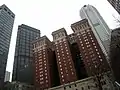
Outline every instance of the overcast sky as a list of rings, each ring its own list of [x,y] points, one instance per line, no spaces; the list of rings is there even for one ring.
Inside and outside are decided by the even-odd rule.
[[[15,22],[12,35],[11,42],[8,59],[7,68],[6,70],[12,72],[13,66],[14,55],[16,40],[17,31],[18,25],[23,24],[25,24],[31,26],[40,30],[41,32],[41,36],[46,35],[47,35],[50,40],[52,40],[52,36],[51,33],[56,30],[61,28],[64,27],[68,33],[68,34],[72,33],[72,30],[70,29],[70,25],[75,22],[80,20],[81,19],[79,15],[79,11],[83,5],[88,4],[92,5],[98,9],[98,10],[105,20],[110,28],[112,29],[116,28],[117,25],[114,20],[113,15],[117,17],[118,17],[118,14],[113,8],[107,1],[108,0],[0,0],[0,5],[5,4],[14,12],[16,16],[15,21]]]

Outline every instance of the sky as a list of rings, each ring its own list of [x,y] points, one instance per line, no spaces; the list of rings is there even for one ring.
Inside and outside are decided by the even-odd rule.
[[[88,4],[92,5],[97,8],[97,9],[100,13],[110,28],[113,29],[117,27],[118,26],[115,21],[115,18],[112,16],[119,17],[119,15],[118,14],[108,2],[107,0],[0,0],[0,5],[5,4],[11,9],[16,16],[15,19],[12,35],[11,41],[8,58],[7,66],[6,70],[11,72],[11,76],[12,74],[13,64],[14,60],[14,56],[16,40],[18,25],[25,24],[38,29],[41,31],[41,36],[46,35],[52,42],[52,37],[51,33],[54,31],[64,27],[69,35],[72,31],[70,27],[71,24],[81,20],[79,13],[80,10],[83,5]]]

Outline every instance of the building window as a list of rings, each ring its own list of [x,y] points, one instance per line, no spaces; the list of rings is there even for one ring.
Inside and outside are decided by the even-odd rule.
[[[87,47],[90,47],[90,45],[87,45]]]
[[[102,59],[99,60],[102,62]]]
[[[43,68],[38,69],[41,70],[43,70]]]
[[[68,52],[67,48],[66,51],[67,52]]]
[[[99,55],[99,52],[96,53]]]
[[[89,54],[92,54],[93,52],[94,51],[90,51]]]
[[[83,34],[83,36],[86,36],[86,34]]]
[[[87,39],[87,36],[85,36],[84,39]]]
[[[74,74],[72,71],[72,76]]]
[[[63,62],[65,63],[67,61],[64,60]]]
[[[84,47],[81,48],[84,49]]]
[[[81,41],[81,38],[78,39]]]
[[[46,84],[48,81],[49,80],[46,80]]]
[[[86,44],[89,44],[89,42],[86,42]]]
[[[67,67],[64,68],[67,69]]]
[[[40,80],[43,80],[43,78],[40,78]]]
[[[71,64],[71,62],[68,63]]]
[[[56,43],[56,48],[58,46]]]
[[[47,75],[47,73],[44,74]]]
[[[4,8],[5,11],[8,11],[6,10],[8,9]]]
[[[88,48],[89,51],[93,50],[91,49],[93,48]]]
[[[47,72],[47,70],[44,71]]]
[[[89,40],[87,39],[86,39],[85,42]]]
[[[41,81],[40,84],[43,84],[45,82]]]
[[[39,76],[42,77],[44,75],[42,74]]]
[[[93,47],[98,48],[96,46]]]
[[[82,43],[82,41],[79,42]]]
[[[97,68],[96,64],[95,67],[96,68]]]
[[[61,62],[58,63],[61,64]]]
[[[39,67],[42,67],[42,65],[39,65]]]
[[[95,43],[92,44],[95,45]]]
[[[98,51],[98,49],[95,50]]]
[[[42,59],[39,59],[39,61],[42,61]],[[40,58],[40,57],[39,56],[39,58]]]
[[[90,39],[92,40],[94,38],[91,37]]]
[[[101,56],[98,57],[101,58]]]
[[[42,71],[41,71],[40,74],[44,72]]]

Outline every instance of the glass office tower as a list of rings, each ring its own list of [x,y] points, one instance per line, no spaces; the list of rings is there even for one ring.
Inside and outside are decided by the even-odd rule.
[[[11,37],[13,27],[15,16],[15,15],[6,5],[2,5],[1,7],[0,5],[0,85],[4,82],[6,67],[7,61],[9,49]]]
[[[33,75],[32,70],[33,72],[32,68],[33,70],[32,65],[33,58],[32,49],[33,51],[32,45],[32,41],[33,41],[39,37],[40,37],[40,30],[36,29],[26,25],[23,24],[19,26],[18,27],[17,37],[16,46],[14,59],[13,74],[12,80],[14,81],[18,81],[26,83],[31,83],[29,84],[33,83]]]
[[[84,18],[88,19],[88,21],[92,28],[94,34],[97,39],[98,42],[103,52],[106,56],[108,59],[109,47],[110,41],[111,31],[106,23],[96,8],[91,5],[85,5],[81,8],[80,13],[80,15],[82,19],[86,19]]]

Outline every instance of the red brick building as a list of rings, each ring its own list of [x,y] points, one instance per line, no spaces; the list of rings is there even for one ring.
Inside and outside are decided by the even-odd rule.
[[[81,55],[85,65],[85,67],[89,76],[99,73],[105,72],[110,69],[109,68],[109,67],[104,55],[94,35],[88,22],[87,19],[83,19],[83,20],[77,22],[71,25],[72,30],[73,30],[76,35],[77,42],[80,52]]]
[[[68,36],[64,28],[62,28],[56,31],[52,32],[53,40],[53,42],[52,42],[45,36],[39,38],[33,42],[33,51],[34,57],[35,83],[36,87],[40,87],[38,88],[41,90],[53,87],[58,85],[63,84],[69,83],[77,80],[85,78],[92,75],[99,74],[105,72],[109,70],[109,67],[105,57],[95,37],[87,20],[88,19],[84,19],[82,20],[77,22],[71,25],[71,29],[75,32],[69,35]]]
[[[58,69],[59,73],[60,81],[61,84],[70,83],[68,82],[76,81],[77,79],[76,72],[74,64],[72,57],[71,51],[70,48],[70,43],[69,43],[67,34],[64,28],[62,28],[58,30],[53,32],[52,34],[53,36],[54,47],[56,56]]]
[[[51,48],[52,43],[51,42],[46,36],[42,36],[44,37],[41,37],[35,41],[33,43],[33,50],[34,58],[34,62],[35,70],[34,68],[35,72],[35,83],[36,87],[39,87],[39,90],[41,90],[55,86],[56,82],[55,81],[56,77],[57,76],[54,76],[58,74],[55,74],[55,69],[53,68],[57,68],[53,65],[55,65],[54,63],[55,57],[54,53]]]

